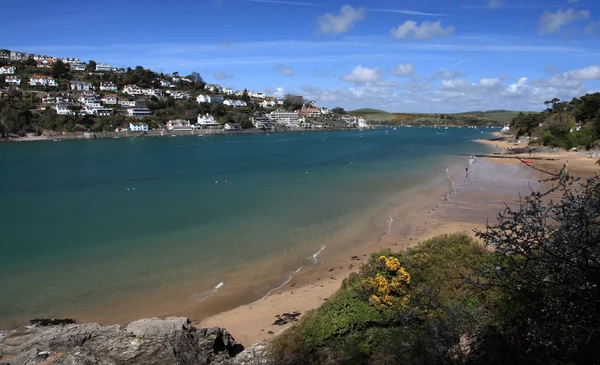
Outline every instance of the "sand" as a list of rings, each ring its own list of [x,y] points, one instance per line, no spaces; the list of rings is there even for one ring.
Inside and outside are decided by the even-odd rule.
[[[200,320],[197,324],[202,327],[224,326],[237,340],[246,345],[270,339],[294,324],[275,325],[276,315],[297,311],[303,314],[312,309],[317,308],[340,288],[342,280],[352,272],[358,272],[361,263],[366,261],[371,253],[387,248],[397,251],[413,246],[426,239],[440,234],[462,232],[474,235],[476,229],[483,230],[488,220],[493,221],[506,204],[517,205],[518,193],[527,194],[530,187],[539,187],[540,172],[523,165],[519,160],[502,160],[477,158],[466,176],[463,165],[453,171],[446,182],[422,186],[411,194],[412,198],[403,197],[391,202],[390,214],[394,221],[387,235],[375,244],[358,245],[344,252],[343,256],[331,257],[316,270],[299,274],[286,286],[259,301],[249,304]],[[450,194],[452,184],[450,180],[454,180],[454,188]]]

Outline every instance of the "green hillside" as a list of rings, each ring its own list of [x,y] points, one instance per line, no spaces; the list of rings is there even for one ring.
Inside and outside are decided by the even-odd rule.
[[[493,121],[504,123],[508,123],[521,112],[517,111],[495,110],[492,111],[478,111],[461,113],[453,114],[455,116],[470,116],[482,118],[487,119]]]

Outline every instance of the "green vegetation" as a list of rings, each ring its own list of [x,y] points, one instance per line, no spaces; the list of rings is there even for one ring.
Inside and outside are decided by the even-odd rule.
[[[366,120],[388,125],[404,125],[408,124],[412,125],[435,126],[445,125],[460,126],[500,126],[509,122],[519,112],[503,111],[497,111],[475,112],[452,114],[402,113],[389,113],[381,110],[365,108],[352,111],[347,113],[353,116],[361,117]]]
[[[600,176],[582,183],[563,173],[553,180],[553,193],[562,193],[562,200],[548,202],[546,193],[534,193],[523,199],[518,210],[507,209],[499,216],[498,223],[476,234],[488,248],[466,234],[443,235],[428,240],[405,252],[393,253],[388,250],[373,254],[359,272],[344,280],[342,288],[316,311],[307,314],[298,324],[274,340],[270,347],[273,363],[298,364],[328,363],[333,364],[448,364],[459,363],[482,364],[549,364],[558,363],[581,364],[596,363],[600,355],[600,318],[597,314],[600,300]]]
[[[600,146],[600,93],[595,93],[572,99],[570,102],[563,102],[556,98],[545,103],[547,109],[540,113],[518,114],[510,123],[511,129],[515,131],[517,137],[524,135],[531,137],[530,144],[564,148],[569,149],[576,147],[588,149]]]
[[[498,122],[504,124],[506,124],[515,117],[522,112],[514,111],[509,111],[501,110],[495,111],[477,111],[461,113],[452,114],[457,117],[462,116],[469,116],[476,117]]]

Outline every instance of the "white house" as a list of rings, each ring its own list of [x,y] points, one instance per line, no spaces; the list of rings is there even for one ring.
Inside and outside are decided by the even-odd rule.
[[[117,105],[118,101],[117,96],[113,94],[105,94],[101,99],[102,104],[107,105]]]
[[[271,120],[280,124],[297,127],[299,123],[300,115],[296,112],[291,112],[284,110],[280,110],[275,111],[271,112],[268,116]]]
[[[171,95],[174,99],[181,100],[189,100],[192,98],[191,94],[187,92],[177,91],[171,91],[167,90],[167,93]]]
[[[166,126],[168,130],[192,130],[193,128],[191,125],[190,121],[186,120],[171,120],[167,121]]]
[[[259,103],[259,104],[262,108],[266,108],[273,107],[277,104],[276,103],[274,100],[265,100]]]
[[[198,103],[210,103],[211,101],[211,97],[207,95],[201,95],[203,94],[199,95],[198,95],[196,99]]]
[[[80,59],[78,58],[62,58],[62,62],[66,64],[79,63]]]
[[[89,91],[94,89],[94,88],[91,83],[80,81],[71,81],[70,84],[70,88],[71,90],[84,91]]]
[[[60,103],[58,104],[57,104],[53,107],[56,111],[58,115],[69,115],[73,114],[73,111],[69,109],[69,104],[65,103]]]
[[[213,116],[209,114],[204,114],[206,115],[199,114],[197,118],[197,125],[201,127],[211,127],[218,126],[219,124],[214,118]]]
[[[148,125],[145,123],[130,123],[129,126],[130,131],[144,131],[144,132],[148,131]]]
[[[52,60],[40,60],[42,61],[37,61],[37,67],[40,68],[50,68],[54,65],[53,64]]]
[[[260,92],[256,93],[252,93],[251,96],[255,98],[264,99],[266,98],[266,95],[263,93]]]
[[[70,62],[69,66],[72,71],[85,71],[87,67],[88,66],[84,63],[75,62],[71,63]]]
[[[234,95],[234,90],[230,88],[223,88],[222,90],[222,94],[223,93],[227,95]]]
[[[245,91],[237,90],[239,91],[235,91],[234,95],[239,97],[243,96],[244,92]]]
[[[100,72],[108,72],[112,71],[112,67],[109,65],[105,63],[98,63],[96,66],[95,71]]]
[[[14,75],[9,75],[5,76],[5,83],[9,84],[20,85],[22,81],[20,76]]]
[[[207,90],[213,93],[221,93],[222,88],[221,87],[221,86],[214,84],[209,84],[205,85],[205,90]]]
[[[231,123],[227,123],[224,125],[224,129],[227,130],[240,130],[242,129],[240,125],[238,124]]]
[[[4,67],[0,67],[0,74],[5,74],[10,75],[15,74],[16,70],[17,69],[13,66],[2,66]]]
[[[143,94],[149,96],[162,97],[162,90],[160,89],[141,89]]]
[[[160,87],[166,87],[164,88],[171,87],[171,83],[169,81],[165,80],[161,80],[159,81]]]
[[[247,106],[246,102],[239,100],[233,100],[227,99],[223,101],[223,103],[224,105],[236,107],[243,107]]]
[[[127,109],[128,116],[133,117],[143,117],[150,116],[153,114],[152,113],[149,109],[145,108],[131,108]]]
[[[136,102],[134,99],[133,101],[129,100],[120,100],[119,103],[121,106],[134,107],[136,106]]]
[[[101,82],[99,87],[101,91],[111,91],[116,92],[118,89],[116,85],[114,83],[110,82]]]
[[[125,85],[123,89],[123,93],[131,95],[144,95],[144,94],[143,90],[136,85]]]
[[[49,86],[53,87],[58,86],[58,84],[53,78],[49,76],[39,75],[34,75],[30,77],[29,82],[30,86]]]

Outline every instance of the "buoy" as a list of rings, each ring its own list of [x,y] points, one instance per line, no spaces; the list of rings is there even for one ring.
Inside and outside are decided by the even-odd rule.
[[[127,187],[127,191],[130,191],[129,187],[128,189]]]
[[[218,184],[218,182],[219,181],[215,180],[215,184]]]
[[[226,183],[229,181],[227,180],[223,181]]]
[[[308,171],[305,173],[308,174]]]
[[[133,191],[135,191],[135,188],[132,188]]]
[[[352,162],[350,162],[350,165],[352,165]]]

